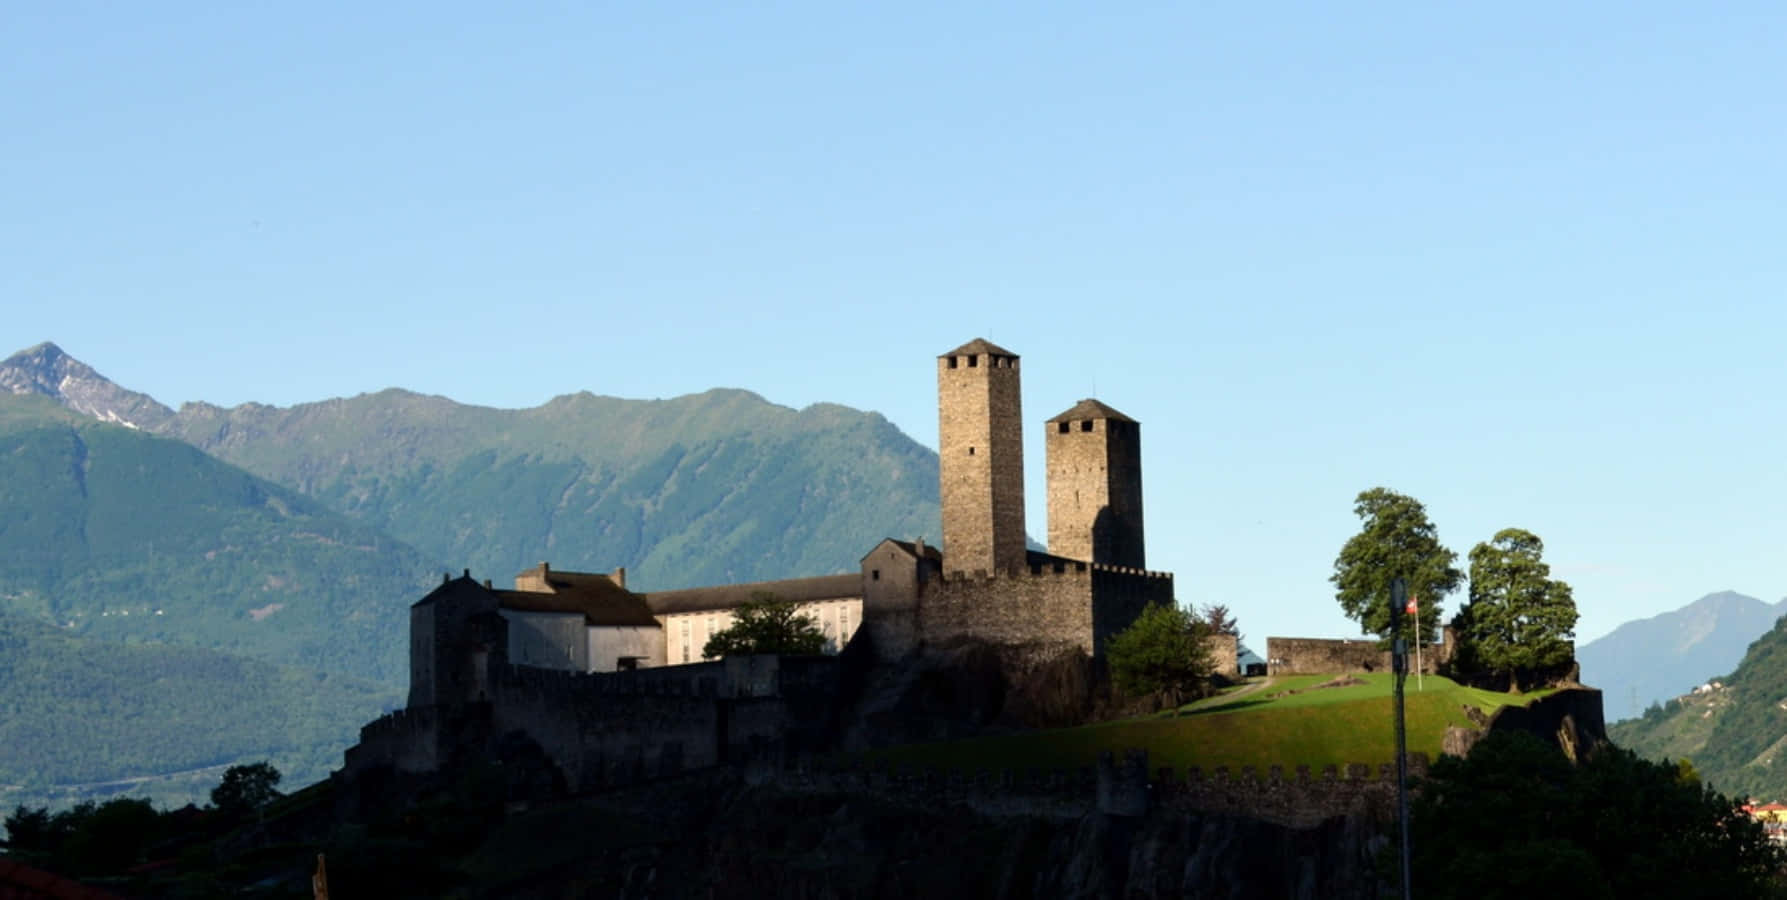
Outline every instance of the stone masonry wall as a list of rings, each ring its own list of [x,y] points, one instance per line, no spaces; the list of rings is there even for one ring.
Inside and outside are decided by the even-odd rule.
[[[983,354],[942,357],[938,361],[940,495],[945,553],[950,568],[964,572],[1022,569],[1025,563],[1024,501],[1022,447],[1022,420],[1018,358]]]
[[[1148,604],[1170,605],[1175,602],[1173,578],[1171,574],[1095,564],[1092,568],[1093,608],[1093,655],[1102,655],[1110,638],[1130,626]]]
[[[1090,655],[1094,649],[1093,612],[1093,578],[1089,566],[1068,566],[1058,572],[1047,568],[1039,574],[988,576],[952,576],[929,581],[918,601],[918,629],[924,641],[935,644],[959,638],[971,638],[1007,645],[1043,643],[1078,647]]]
[[[1105,419],[1045,422],[1049,553],[1060,556],[1128,568],[1145,568],[1139,435],[1139,424]]]
[[[1380,648],[1376,639],[1323,639],[1268,637],[1266,654],[1269,674],[1278,675],[1366,673],[1391,671],[1391,653]],[[1435,674],[1450,657],[1454,644],[1449,641],[1443,644],[1422,647],[1420,671],[1425,674]],[[1409,671],[1413,673],[1416,668],[1415,654],[1411,650]]]

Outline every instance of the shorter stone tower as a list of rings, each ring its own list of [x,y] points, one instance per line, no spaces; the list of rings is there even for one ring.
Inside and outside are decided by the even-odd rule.
[[[945,569],[954,572],[1010,572],[1027,568],[1023,480],[1021,399],[1018,355],[978,338],[938,357],[940,488]]]
[[[1054,555],[1106,565],[1145,569],[1139,422],[1096,400],[1087,399],[1047,421],[1045,435],[1048,517],[1048,551]]]

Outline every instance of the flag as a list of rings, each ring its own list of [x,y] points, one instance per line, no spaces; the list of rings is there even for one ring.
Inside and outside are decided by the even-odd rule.
[[[1418,607],[1418,596],[1411,594],[1407,602],[1406,609],[1406,613],[1410,615],[1416,615]]]

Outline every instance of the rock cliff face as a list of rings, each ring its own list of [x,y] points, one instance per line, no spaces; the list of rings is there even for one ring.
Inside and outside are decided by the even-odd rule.
[[[1363,818],[1337,817],[1310,828],[1290,828],[1241,817],[1156,810],[1139,818],[1090,813],[1076,817],[988,816],[943,804],[923,808],[866,796],[790,793],[767,785],[671,796],[661,789],[600,798],[578,814],[591,828],[575,827],[557,810],[556,826],[583,835],[573,853],[535,847],[548,866],[540,871],[520,858],[490,886],[493,895],[546,898],[578,896],[751,898],[768,896],[822,898],[940,897],[1005,898],[1115,898],[1179,896],[1209,898],[1363,898],[1379,896],[1383,886],[1376,864],[1387,841],[1383,830]],[[536,832],[522,817],[508,827]],[[591,838],[598,830],[616,837]]]
[[[147,395],[127,390],[107,379],[89,366],[69,356],[53,343],[46,342],[22,351],[0,362],[0,392],[15,394],[39,394],[51,397],[65,407],[103,421],[151,431],[159,429],[173,418],[173,412]]]

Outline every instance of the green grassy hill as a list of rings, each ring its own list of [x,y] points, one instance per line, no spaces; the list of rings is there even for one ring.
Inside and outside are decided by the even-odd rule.
[[[1689,758],[1703,777],[1725,793],[1777,801],[1787,799],[1787,618],[1782,618],[1773,628],[1751,643],[1740,664],[1731,674],[1713,679],[1722,687],[1651,706],[1641,718],[1619,722],[1609,727],[1609,736],[1617,743],[1650,758]]]
[[[854,570],[862,553],[881,538],[939,535],[935,456],[878,415],[822,403],[796,412],[741,390],[719,390],[666,400],[642,401],[575,393],[532,409],[502,410],[459,404],[445,398],[389,391],[285,408],[250,404],[229,409],[188,403],[163,431],[249,471],[303,493],[438,557],[500,581],[544,558],[566,569],[628,568],[631,582],[656,589]]]
[[[1151,766],[1256,767],[1263,773],[1270,765],[1282,765],[1287,773],[1300,764],[1316,770],[1328,765],[1395,761],[1391,675],[1371,674],[1357,676],[1364,684],[1342,687],[1318,687],[1333,676],[1295,676],[1278,678],[1166,714],[1058,730],[890,748],[867,754],[872,759],[950,769],[1073,768],[1092,765],[1103,750],[1147,749]],[[1545,692],[1511,695],[1461,686],[1445,678],[1429,676],[1419,692],[1413,679],[1407,682],[1405,709],[1409,750],[1437,759],[1446,727],[1472,724],[1462,708],[1468,705],[1488,713],[1504,705],[1530,702]]]

